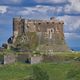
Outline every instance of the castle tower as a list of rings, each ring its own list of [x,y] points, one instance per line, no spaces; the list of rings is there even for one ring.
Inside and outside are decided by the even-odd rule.
[[[24,33],[24,26],[25,20],[20,17],[16,18],[13,18],[13,36],[15,37]]]
[[[21,20],[20,18],[13,18],[13,36],[17,36],[19,32],[19,28]]]
[[[64,44],[64,33],[63,28],[64,22],[60,21],[56,23],[55,30],[55,35],[56,43],[63,44]]]
[[[13,43],[15,43],[17,36],[22,35],[24,32],[24,27],[25,19],[23,19],[20,17],[16,18],[13,18],[13,35],[14,39],[13,37]]]

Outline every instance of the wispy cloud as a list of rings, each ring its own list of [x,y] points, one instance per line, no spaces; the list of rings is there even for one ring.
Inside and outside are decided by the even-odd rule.
[[[75,11],[79,11],[80,13],[80,0],[67,0],[69,1],[71,5],[70,4],[70,9],[74,10]]]
[[[3,0],[0,0],[1,3],[4,4],[18,4],[22,2],[22,0],[5,0],[7,1]]]
[[[0,13],[2,13],[2,14],[7,12],[8,6],[0,6]]]
[[[66,13],[71,13],[71,12],[75,13],[79,13],[80,15],[80,0],[68,0],[68,1],[70,4],[65,5],[65,8],[64,9]]]
[[[60,19],[64,21],[65,22],[64,27],[65,25],[65,31],[71,33],[75,32],[76,33],[80,31],[80,16],[70,16],[66,15],[64,16],[58,17],[58,19]]]
[[[79,35],[76,33],[67,33],[63,34],[67,37],[64,38],[69,39],[76,39],[74,40],[80,39],[80,35]]]
[[[80,47],[80,16],[70,16],[66,15],[61,17],[56,17],[59,18],[57,19],[64,20],[64,24],[65,22],[64,27],[65,38],[66,42],[70,45],[69,46],[73,47],[78,46],[76,47]]]
[[[23,1],[21,0],[8,0],[9,2],[14,3],[21,3]]]
[[[39,3],[47,2],[47,3],[51,2],[49,3],[63,3],[67,1],[68,0],[33,0]]]
[[[73,13],[78,12],[80,13],[80,0],[33,0],[39,3],[50,3],[54,5],[56,3],[57,4],[62,3],[66,3],[64,7],[63,7],[65,12],[67,13],[73,12],[75,12]],[[62,6],[64,5],[59,5]]]

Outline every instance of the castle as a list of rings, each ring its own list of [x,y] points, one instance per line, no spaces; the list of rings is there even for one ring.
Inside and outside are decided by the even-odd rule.
[[[12,39],[9,39],[13,41],[12,42],[11,44],[15,47],[20,49],[24,48],[22,49],[33,50],[48,51],[68,51],[68,48],[65,42],[64,38],[64,34],[63,30],[64,22],[62,21],[60,21],[54,18],[55,17],[50,18],[50,20],[27,20],[20,17],[16,18],[13,18],[13,35]],[[10,42],[9,40],[8,42]]]

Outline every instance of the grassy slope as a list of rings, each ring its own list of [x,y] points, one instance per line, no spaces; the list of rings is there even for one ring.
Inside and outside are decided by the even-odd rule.
[[[46,63],[36,64],[39,66],[45,70],[46,70],[50,78],[50,80],[79,80],[80,78],[80,63],[78,62],[73,62],[69,63]],[[0,80],[24,80],[22,79],[31,75],[32,71],[31,65],[24,64],[18,63],[10,65],[5,65],[0,67]],[[70,72],[71,70],[72,72],[73,73]]]
[[[41,67],[42,68],[44,69],[42,70],[46,70],[50,77],[50,80],[80,80],[80,62],[76,62],[72,61],[73,62],[63,63],[65,62],[59,63],[46,63],[36,64],[36,65]],[[14,63],[16,64],[2,65],[4,66],[0,65],[0,80],[23,80],[23,78],[28,77],[32,74],[32,67],[33,65],[26,64],[20,63]],[[65,55],[68,56],[75,56],[78,57],[76,56],[80,57],[80,54],[72,54],[68,55],[70,54],[64,54],[66,55],[63,54],[64,57]],[[59,53],[58,53],[58,54],[62,55]]]
[[[15,64],[6,65],[2,66],[0,66],[0,80],[23,80],[24,77],[28,77],[31,73],[32,70],[31,69],[30,65],[27,65],[19,63],[15,63]]]
[[[72,63],[59,63],[55,64],[53,63],[41,64],[40,67],[41,65],[43,69],[44,68],[48,73],[50,77],[50,80],[79,80],[80,78],[80,66],[79,68],[80,64],[80,63],[76,63],[74,62]],[[73,71],[74,70],[74,72],[70,72]],[[76,74],[77,73],[79,74]],[[69,76],[70,76],[70,77],[69,78]]]

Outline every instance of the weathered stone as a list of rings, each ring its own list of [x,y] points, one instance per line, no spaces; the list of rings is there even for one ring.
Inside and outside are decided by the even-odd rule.
[[[15,62],[16,60],[16,55],[12,54],[8,54],[4,55],[0,55],[0,64],[10,64]]]
[[[16,61],[16,56],[13,54],[6,54],[8,55],[4,55],[4,64],[8,64],[13,63]]]
[[[42,56],[34,56],[32,57],[31,58],[31,64],[36,64],[42,62],[43,58]]]
[[[16,57],[18,62],[26,63],[30,63],[30,61],[31,55],[29,54],[18,54],[17,57]]]
[[[42,62],[43,58],[43,57],[38,55],[34,56],[33,56],[29,54],[18,54],[17,57],[16,57],[18,62],[27,63],[32,64],[36,64]]]
[[[26,20],[20,17],[21,18],[14,18],[13,21],[13,43],[11,43],[15,46],[13,47],[21,48],[19,49],[24,48],[28,50],[36,50],[38,48],[40,50],[44,50],[42,51],[46,50],[61,51],[67,51],[69,50],[65,42],[64,37],[63,27],[64,23],[63,21],[59,21],[57,20],[53,17],[49,20]]]

